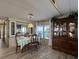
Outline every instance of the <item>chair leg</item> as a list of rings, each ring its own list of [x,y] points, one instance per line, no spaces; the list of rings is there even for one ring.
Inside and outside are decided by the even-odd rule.
[[[23,53],[23,49],[22,47],[21,53]]]
[[[19,50],[20,52],[20,47],[16,47],[16,54]]]

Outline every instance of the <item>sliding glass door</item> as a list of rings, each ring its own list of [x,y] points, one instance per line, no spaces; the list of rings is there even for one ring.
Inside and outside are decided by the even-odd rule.
[[[36,31],[37,35],[42,38],[43,38],[43,26],[37,26]]]
[[[49,25],[45,25],[44,28],[44,37],[45,39],[49,39]]]
[[[45,39],[49,39],[49,25],[38,25],[36,28],[36,32],[40,37]]]

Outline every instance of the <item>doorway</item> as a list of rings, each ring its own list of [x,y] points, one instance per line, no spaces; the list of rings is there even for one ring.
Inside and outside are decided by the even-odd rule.
[[[38,36],[39,36],[43,39],[49,39],[49,25],[40,25],[36,27],[36,32]]]
[[[48,45],[49,37],[49,28],[50,26],[48,24],[44,25],[46,24],[42,25],[37,25],[36,28],[36,33],[41,39],[41,43],[44,45]]]

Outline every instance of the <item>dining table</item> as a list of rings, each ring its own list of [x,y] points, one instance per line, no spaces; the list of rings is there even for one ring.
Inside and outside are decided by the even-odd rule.
[[[31,42],[30,38],[31,39],[30,37],[21,37],[17,39],[17,42],[20,47],[21,50],[25,45],[27,45]]]

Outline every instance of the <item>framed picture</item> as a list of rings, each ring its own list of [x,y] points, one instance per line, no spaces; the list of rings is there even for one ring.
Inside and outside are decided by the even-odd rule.
[[[11,22],[11,35],[15,35],[15,22]]]

